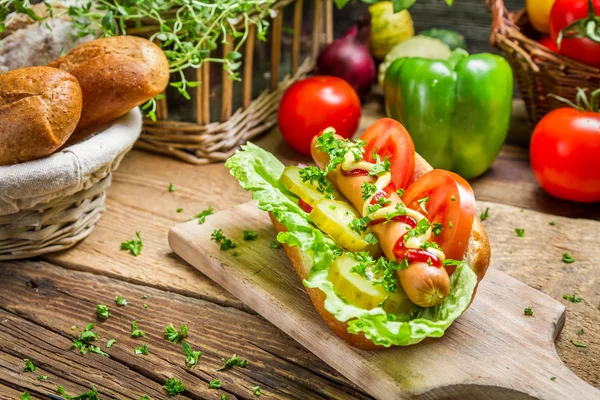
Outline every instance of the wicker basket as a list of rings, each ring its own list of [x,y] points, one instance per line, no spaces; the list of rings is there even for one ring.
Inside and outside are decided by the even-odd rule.
[[[104,131],[81,143],[72,146],[45,158],[21,164],[0,167],[0,260],[22,259],[69,248],[88,236],[104,210],[104,201],[106,197],[106,190],[110,185],[112,171],[116,169],[124,156],[139,136],[142,125],[141,112],[137,108],[115,122]]]
[[[313,61],[322,45],[333,40],[333,0],[297,0],[280,0],[271,7],[277,12],[271,23],[268,47],[265,55],[269,62],[267,83],[260,87],[261,82],[256,82],[257,47],[263,44],[256,39],[255,29],[252,25],[242,52],[243,56],[240,90],[234,90],[234,83],[220,65],[211,65],[207,61],[197,70],[186,71],[192,80],[200,82],[197,89],[190,90],[192,110],[187,114],[192,114],[192,121],[181,121],[181,116],[170,116],[169,111],[173,112],[173,101],[181,100],[180,94],[167,94],[166,99],[159,102],[157,110],[157,121],[144,120],[144,131],[136,144],[137,147],[171,155],[193,164],[201,164],[223,161],[229,157],[240,144],[273,127],[276,123],[276,113],[281,95],[292,83],[308,74],[313,68]],[[281,71],[282,57],[289,55],[290,72],[283,78]],[[228,43],[216,51],[226,54],[233,48],[233,40],[229,38]],[[286,37],[283,22],[285,17],[289,17],[289,23],[292,33],[290,38]],[[304,34],[308,25],[313,25],[308,41]],[[304,9],[312,5],[312,16]],[[302,49],[308,49],[305,55]]]
[[[526,106],[529,118],[532,124],[536,124],[543,116],[553,109],[566,106],[547,94],[553,94],[573,101],[578,87],[593,89],[600,87],[600,69],[595,68],[578,62],[570,58],[555,53],[537,42],[541,37],[530,24],[525,10],[511,12],[506,9],[503,0],[487,0],[492,14],[492,28],[490,42],[505,52],[506,58],[512,67],[517,85]]]

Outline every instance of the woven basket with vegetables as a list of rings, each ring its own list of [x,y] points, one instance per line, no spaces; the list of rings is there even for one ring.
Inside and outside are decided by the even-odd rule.
[[[560,101],[548,95],[552,94],[568,99],[575,100],[578,87],[593,90],[600,87],[600,31],[599,27],[600,0],[527,0],[527,10],[512,12],[507,10],[502,0],[489,0],[492,16],[492,27],[491,42],[504,51],[507,59],[512,67],[518,87],[525,102],[530,121],[534,124],[550,111],[563,106]]]

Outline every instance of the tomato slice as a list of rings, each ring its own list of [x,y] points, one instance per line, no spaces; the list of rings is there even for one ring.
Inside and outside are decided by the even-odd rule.
[[[364,131],[360,138],[366,142],[365,151],[365,160],[369,162],[374,162],[373,155],[375,152],[383,159],[388,156],[390,163],[390,170],[392,177],[392,182],[396,188],[406,189],[410,183],[414,172],[415,160],[415,151],[412,139],[402,124],[395,120],[388,118],[384,118],[377,121]]]
[[[432,225],[437,223],[442,224],[442,232],[437,236],[433,235],[433,240],[441,247],[447,259],[461,260],[467,247],[475,214],[475,200],[473,192],[468,182],[458,175],[448,171],[436,169],[425,174],[408,187],[402,198],[407,207],[423,213],[419,200],[429,197],[424,207],[427,212],[425,215]],[[456,266],[445,266],[449,274],[454,272]]]

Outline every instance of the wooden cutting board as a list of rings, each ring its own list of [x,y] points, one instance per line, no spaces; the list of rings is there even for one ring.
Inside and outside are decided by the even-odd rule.
[[[202,226],[195,220],[174,227],[169,234],[170,245],[176,253],[311,351],[353,382],[378,399],[422,398],[427,399],[455,398],[464,399],[511,399],[528,398],[551,399],[600,399],[600,392],[579,378],[563,365],[555,352],[554,341],[565,321],[565,307],[554,299],[492,268],[481,283],[474,304],[447,331],[444,337],[425,341],[413,346],[367,352],[352,348],[332,333],[317,313],[282,249],[273,249],[268,246],[275,238],[275,232],[266,213],[258,210],[255,203],[250,202],[210,216]],[[220,229],[238,244],[236,257],[229,251],[220,251],[218,245],[209,238],[214,229]],[[481,202],[478,207],[492,206],[504,213],[521,213],[517,208]],[[247,228],[259,234],[258,241],[244,242],[241,238]],[[523,309],[529,305],[534,311],[534,317],[524,316]]]

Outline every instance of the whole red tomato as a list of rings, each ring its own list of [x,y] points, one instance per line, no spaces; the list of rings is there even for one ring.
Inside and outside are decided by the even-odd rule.
[[[330,127],[335,128],[337,134],[345,138],[351,137],[357,129],[361,113],[361,106],[359,98],[354,89],[345,81],[338,77],[326,76],[315,76],[294,83],[284,94],[279,107],[278,120],[279,128],[286,142],[295,150],[306,155],[310,155],[310,146],[312,138],[325,128]]]
[[[560,32],[565,28],[578,20],[583,20],[600,12],[600,0],[556,0],[553,6],[550,16],[550,34],[552,39],[556,44]],[[559,49],[560,54],[564,55],[586,64],[600,68],[600,42],[591,40],[586,33],[585,36],[580,38],[563,38],[560,44]],[[585,24],[577,28],[577,32],[585,33]],[[591,3],[593,6],[594,10],[588,10]],[[589,11],[591,11],[595,14],[590,15]]]
[[[530,154],[531,163],[536,179],[545,191],[554,196],[559,198],[581,202],[600,202],[600,112],[582,111],[572,108],[559,108],[549,113],[541,119],[535,128],[531,141]]]

